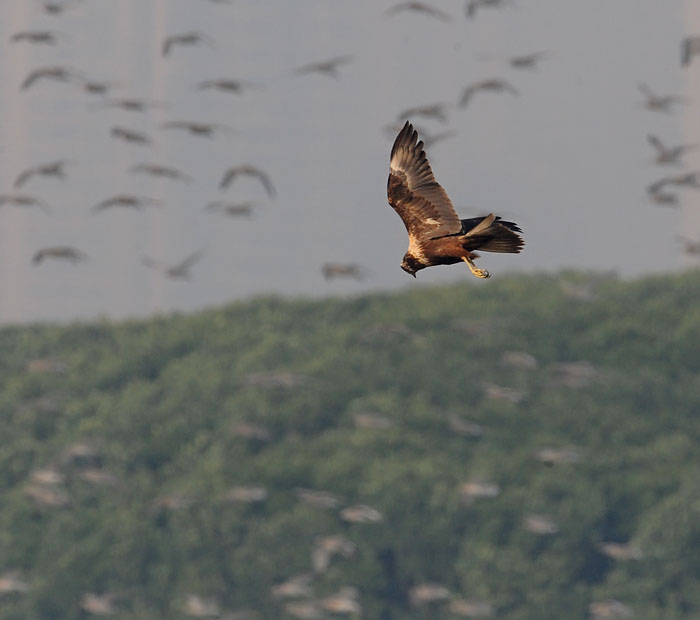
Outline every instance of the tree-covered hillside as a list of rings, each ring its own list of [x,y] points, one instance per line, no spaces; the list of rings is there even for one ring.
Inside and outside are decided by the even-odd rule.
[[[608,276],[581,274],[497,277],[490,281],[345,300],[305,301],[262,299],[199,313],[136,322],[6,328],[0,331],[2,389],[0,397],[0,615],[4,620],[73,619],[107,615],[128,620],[203,617],[276,619],[345,617],[383,620],[488,617],[522,620],[577,618],[695,619],[700,613],[700,272],[626,282]]]

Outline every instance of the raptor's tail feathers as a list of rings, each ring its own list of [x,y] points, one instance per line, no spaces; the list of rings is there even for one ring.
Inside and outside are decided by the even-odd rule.
[[[480,250],[498,253],[519,253],[524,245],[524,241],[518,233],[522,232],[519,226],[513,222],[501,220],[501,218],[492,214],[487,216],[461,220],[462,224],[462,233],[466,238],[465,248],[469,250]]]

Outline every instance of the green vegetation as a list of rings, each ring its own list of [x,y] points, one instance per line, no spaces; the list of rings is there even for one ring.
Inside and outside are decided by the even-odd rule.
[[[602,617],[602,604],[642,620],[700,618],[700,272],[628,281],[586,274],[497,277],[490,281],[345,300],[307,301],[260,299],[195,314],[116,324],[16,327],[1,329],[0,458],[0,608],[3,620],[88,618],[97,609],[89,594],[122,619],[179,619],[188,615],[256,618],[331,617],[329,596],[343,590],[347,617],[386,620],[492,616],[514,620]],[[375,508],[382,520],[350,522],[342,509],[359,504]],[[313,577],[296,579],[306,596],[285,599],[274,586],[314,570]],[[327,492],[328,508],[314,506],[301,489]],[[321,537],[341,535],[341,550],[323,552]],[[424,584],[438,585],[431,603]]]

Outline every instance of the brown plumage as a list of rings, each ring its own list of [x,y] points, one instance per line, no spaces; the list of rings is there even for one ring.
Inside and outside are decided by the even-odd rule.
[[[430,266],[466,262],[474,275],[481,278],[489,278],[489,272],[477,268],[472,261],[479,256],[473,250],[481,249],[485,251],[504,253],[519,253],[525,243],[517,233],[522,232],[515,223],[504,221],[493,213],[483,217],[460,219],[445,191],[436,181],[417,133],[408,120],[394,142],[391,154],[388,187],[388,201],[404,222],[409,236],[409,246],[401,264],[402,269],[415,277],[417,271]]]

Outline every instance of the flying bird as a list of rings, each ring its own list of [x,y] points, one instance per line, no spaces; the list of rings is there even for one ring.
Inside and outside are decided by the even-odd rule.
[[[49,214],[51,210],[47,204],[42,200],[38,198],[22,194],[2,194],[0,197],[0,207],[7,204],[23,207],[38,207]]]
[[[216,79],[206,80],[198,83],[196,88],[199,90],[220,90],[218,91],[234,94],[242,94],[245,90],[259,88],[259,86],[252,82],[246,80],[236,79],[223,79]]]
[[[95,205],[90,210],[94,212],[100,212],[113,207],[120,207],[131,208],[137,210],[141,210],[148,206],[159,206],[163,204],[163,201],[150,198],[124,194],[120,194],[106,199]]]
[[[229,203],[222,201],[212,201],[203,208],[208,211],[218,211],[230,217],[251,217],[253,209],[257,204],[253,202]]]
[[[162,56],[168,56],[175,45],[195,45],[200,43],[204,43],[214,50],[216,47],[214,41],[206,34],[196,31],[189,31],[168,36],[164,40],[162,46]]]
[[[34,176],[50,176],[62,179],[66,178],[64,167],[68,160],[57,160],[28,168],[21,172],[16,178],[12,187],[19,188],[23,186]]]
[[[225,172],[218,187],[222,190],[227,189],[237,176],[251,176],[257,178],[263,186],[268,195],[273,198],[276,194],[276,190],[269,177],[266,173],[258,168],[246,164],[241,166],[229,168]]]
[[[478,257],[475,250],[504,253],[520,253],[525,241],[516,233],[523,232],[515,223],[503,220],[492,213],[486,216],[467,219],[460,219],[445,191],[436,181],[417,133],[408,120],[394,142],[391,152],[388,186],[388,201],[402,219],[408,232],[409,246],[401,263],[401,268],[415,277],[416,272],[430,266],[465,262],[476,277],[489,278],[489,272],[476,267],[473,260]]]
[[[672,107],[677,104],[687,103],[687,98],[676,95],[659,95],[652,90],[648,85],[644,83],[638,84],[638,88],[645,98],[643,106],[649,110],[664,112],[670,112]]]
[[[44,12],[50,15],[59,15],[72,5],[76,5],[79,0],[73,0],[72,2],[69,0],[62,0],[58,1],[45,1],[43,4]]]
[[[422,116],[426,118],[431,118],[442,123],[447,123],[449,119],[448,120],[447,112],[448,104],[444,103],[436,103],[427,105],[410,107],[404,110],[398,115],[398,119],[403,119],[414,116]]]
[[[113,126],[110,131],[110,136],[123,140],[132,144],[147,146],[152,144],[152,140],[146,134],[127,129],[119,126]]]
[[[452,21],[452,17],[448,14],[436,8],[422,2],[412,1],[400,3],[386,10],[384,15],[391,16],[400,13],[410,11],[423,14],[446,22]]]
[[[116,99],[101,101],[92,105],[95,107],[117,107],[127,111],[141,112],[145,111],[149,108],[167,108],[166,104],[158,102],[150,102],[142,99],[126,98]]]
[[[172,279],[189,280],[191,276],[190,271],[193,266],[204,256],[205,252],[203,249],[188,256],[180,262],[174,265],[166,265],[159,261],[146,257],[142,259],[143,264],[152,268],[161,270],[165,276]]]
[[[679,235],[678,240],[682,243],[684,252],[689,255],[694,256],[700,256],[700,240],[693,240]]]
[[[507,92],[513,95],[518,96],[518,91],[508,82],[501,79],[486,79],[467,86],[463,92],[458,103],[458,107],[466,107],[476,93],[481,91],[486,92]]]
[[[83,89],[87,94],[102,95],[106,95],[111,88],[119,84],[118,82],[85,79],[82,84]]]
[[[180,180],[186,182],[190,182],[192,177],[177,169],[156,164],[143,163],[135,165],[130,168],[130,172],[135,173],[140,173],[149,174],[153,176],[166,178],[174,180]]]
[[[55,45],[58,41],[58,39],[67,36],[63,34],[48,30],[29,30],[27,31],[19,31],[13,34],[10,39],[10,43],[14,43],[24,41],[31,43],[51,45]]]
[[[87,256],[82,252],[70,246],[56,246],[54,247],[42,248],[35,253],[32,258],[32,262],[35,266],[39,264],[45,259],[50,258],[68,261],[68,262],[75,263],[87,260]]]
[[[20,87],[21,90],[27,90],[40,79],[48,79],[65,82],[78,79],[81,77],[79,73],[73,69],[61,66],[49,66],[36,69],[30,72],[23,81]]]
[[[685,67],[689,66],[693,57],[694,56],[700,53],[700,36],[694,35],[696,36],[688,36],[683,39],[681,43],[681,66]]]
[[[325,280],[329,280],[337,278],[351,278],[361,282],[367,274],[367,270],[363,266],[356,263],[343,264],[339,263],[326,263],[321,267],[322,274]]]
[[[300,74],[320,73],[337,79],[339,76],[338,68],[352,60],[352,56],[345,55],[332,58],[327,60],[309,63],[300,67],[295,70],[295,73]]]
[[[654,194],[659,192],[664,189],[667,185],[671,185],[689,187],[700,189],[700,171],[685,173],[668,177],[664,177],[656,181],[648,186],[647,190],[649,194]]]
[[[486,54],[478,57],[489,60],[505,60],[513,69],[534,69],[540,61],[549,56],[549,53],[544,51],[540,51],[527,54],[518,55],[509,57],[504,57],[497,55]]]
[[[216,123],[208,123],[184,121],[169,121],[160,125],[162,128],[169,129],[181,129],[188,132],[193,135],[210,138],[214,137],[214,132],[218,130],[230,132],[231,128],[225,125]]]
[[[471,19],[476,16],[477,9],[482,8],[499,8],[505,6],[508,0],[469,0],[465,6],[465,11],[467,18]]]
[[[681,145],[670,147],[666,146],[660,139],[653,135],[649,135],[648,140],[652,147],[655,149],[656,153],[655,163],[663,165],[664,164],[680,164],[680,159],[685,152],[697,148],[697,145]]]

